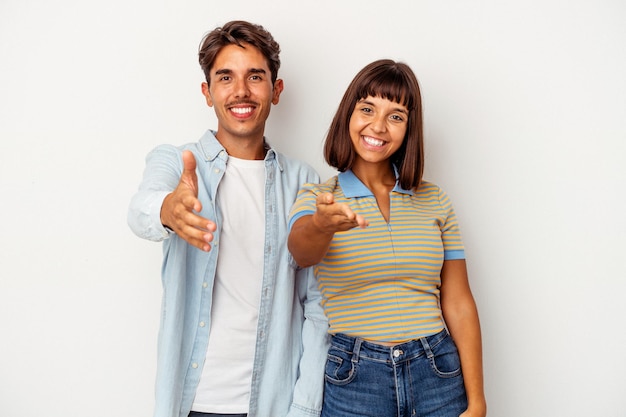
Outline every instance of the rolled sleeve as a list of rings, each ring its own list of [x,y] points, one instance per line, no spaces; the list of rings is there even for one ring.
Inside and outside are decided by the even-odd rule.
[[[161,241],[169,237],[172,232],[162,225],[160,215],[163,202],[166,196],[172,192],[179,183],[182,170],[182,151],[172,145],[161,145],[150,152],[146,158],[146,165],[141,183],[137,192],[132,198],[129,206],[127,220],[129,226],[134,233],[141,238],[153,241]]]

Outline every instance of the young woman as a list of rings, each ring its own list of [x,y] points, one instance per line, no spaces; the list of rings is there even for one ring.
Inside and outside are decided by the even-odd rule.
[[[464,417],[485,417],[486,409],[483,387],[481,334],[477,310],[469,285],[459,227],[450,199],[438,186],[423,180],[423,141],[421,95],[416,77],[408,65],[390,60],[379,60],[368,65],[359,72],[348,87],[330,127],[324,147],[325,160],[340,173],[323,184],[308,184],[303,187],[291,212],[288,247],[300,267],[313,266],[323,295],[323,306],[328,319],[332,342],[327,358],[322,417],[389,417],[393,416]]]

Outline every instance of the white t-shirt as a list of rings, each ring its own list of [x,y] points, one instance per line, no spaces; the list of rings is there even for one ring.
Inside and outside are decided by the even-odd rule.
[[[229,156],[226,171],[219,185],[216,202],[222,215],[220,246],[213,293],[209,342],[202,374],[192,407],[193,411],[209,413],[248,413],[249,397],[254,357],[263,272],[265,228],[264,194],[265,190],[265,169],[263,160],[243,160]]]

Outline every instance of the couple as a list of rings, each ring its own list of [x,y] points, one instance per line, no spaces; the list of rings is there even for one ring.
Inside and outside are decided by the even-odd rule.
[[[324,150],[325,160],[340,173],[322,184],[312,167],[284,156],[266,143],[263,129],[272,105],[278,104],[284,81],[278,78],[280,46],[262,26],[235,20],[206,34],[200,46],[199,61],[206,78],[201,91],[219,119],[217,129],[207,131],[199,141],[178,147],[163,144],[148,154],[143,179],[130,205],[128,219],[131,229],[142,238],[163,242],[162,282],[164,287],[158,349],[155,417],[238,416],[262,417],[309,416],[339,417],[356,416],[485,416],[486,410],[482,382],[481,339],[477,312],[468,282],[459,229],[451,203],[442,189],[423,180],[422,106],[418,83],[409,66],[389,60],[375,61],[361,70],[349,85],[328,132]]]

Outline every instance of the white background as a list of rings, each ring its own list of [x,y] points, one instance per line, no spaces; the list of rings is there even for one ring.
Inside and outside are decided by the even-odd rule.
[[[594,416],[626,416],[626,269],[624,265],[626,229],[626,3],[620,0],[430,1],[257,1],[39,0],[0,0],[0,411],[0,417],[71,416],[116,417],[151,415],[160,299],[161,245],[138,239],[126,227],[126,207],[141,178],[146,153],[158,144],[192,142],[216,122],[200,93],[202,74],[197,63],[197,45],[205,32],[231,19],[241,18],[265,25],[281,44],[285,90],[269,121],[267,134],[273,147],[313,164],[324,178],[334,173],[321,158],[322,141],[338,102],[353,75],[365,64],[382,57],[403,60],[413,67],[423,88],[427,161],[426,178],[441,185],[451,196],[462,225],[471,280],[483,325],[486,389],[491,417]]]

